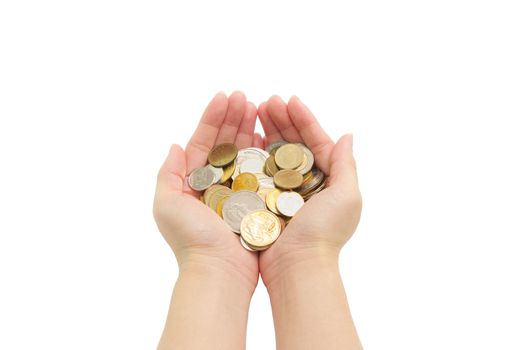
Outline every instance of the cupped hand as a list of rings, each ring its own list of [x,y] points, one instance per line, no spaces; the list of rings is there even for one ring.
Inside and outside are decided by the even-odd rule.
[[[352,135],[345,135],[335,144],[322,128],[308,108],[296,97],[292,97],[287,104],[277,96],[273,96],[268,101],[261,104],[258,109],[258,114],[266,135],[263,143],[268,144],[281,139],[291,142],[302,142],[314,153],[316,166],[328,176],[327,187],[309,199],[290,221],[277,241],[267,250],[259,255],[259,267],[262,278],[267,287],[276,279],[282,278],[289,269],[304,263],[318,264],[325,263],[337,265],[339,252],[355,231],[359,221],[362,204],[357,178],[355,163],[352,152]]]
[[[172,249],[177,259],[181,271],[188,269],[201,269],[205,271],[220,271],[234,276],[253,290],[258,282],[258,256],[245,250],[240,243],[239,238],[219,216],[199,200],[199,193],[191,189],[188,184],[188,176],[194,169],[206,165],[208,152],[214,145],[227,142],[234,143],[240,148],[255,146],[262,147],[262,137],[258,134],[254,134],[257,110],[254,104],[247,102],[243,93],[235,92],[228,98],[222,93],[217,94],[207,107],[195,132],[184,150],[179,145],[173,145],[158,175],[156,192],[154,202],[154,217],[161,233]]]

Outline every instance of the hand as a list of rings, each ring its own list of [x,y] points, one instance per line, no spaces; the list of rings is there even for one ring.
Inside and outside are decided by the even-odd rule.
[[[188,184],[188,175],[196,168],[206,165],[208,152],[216,144],[227,142],[235,143],[240,149],[253,146],[262,147],[262,137],[258,134],[254,134],[257,110],[254,104],[246,101],[246,97],[240,92],[235,92],[228,98],[222,93],[217,94],[209,104],[195,132],[184,151],[179,145],[173,145],[158,175],[157,186],[154,203],[154,216],[160,231],[174,252],[181,272],[185,270],[199,270],[208,274],[218,271],[227,276],[231,276],[240,283],[245,284],[249,291],[253,292],[258,280],[258,256],[245,250],[240,244],[239,237],[233,233],[227,224],[214,212],[198,199],[199,193],[192,190]]]
[[[329,264],[337,269],[339,252],[355,231],[359,221],[362,203],[358,185],[355,162],[352,153],[352,135],[345,135],[335,144],[320,126],[311,112],[297,97],[292,97],[287,105],[278,96],[274,96],[258,107],[258,114],[266,134],[265,145],[281,139],[291,142],[302,142],[314,153],[316,165],[330,178],[325,189],[308,200],[292,219],[273,246],[260,254],[259,265],[262,278],[270,292],[274,281],[302,264]]]

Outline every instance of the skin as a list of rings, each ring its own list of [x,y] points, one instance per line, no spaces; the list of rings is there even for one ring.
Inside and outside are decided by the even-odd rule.
[[[195,132],[185,150],[174,144],[159,172],[154,204],[154,216],[160,231],[176,256],[180,272],[173,292],[167,320],[158,349],[244,349],[248,309],[260,273],[271,298],[278,349],[362,349],[351,318],[338,267],[338,253],[354,232],[359,220],[361,209],[361,197],[358,189],[355,163],[352,154],[352,135],[347,135],[333,143],[304,104],[294,96],[287,104],[275,95],[257,108],[239,91],[228,97],[222,93],[217,94],[207,107]],[[246,251],[240,244],[239,237],[231,232],[229,226],[199,200],[199,194],[188,187],[187,176],[191,171],[206,164],[208,152],[216,144],[233,141],[240,149],[252,146],[261,148],[279,139],[306,144],[314,153],[317,166],[330,177],[327,188],[309,200],[294,217],[271,248],[259,254]],[[266,135],[264,139],[253,131],[258,114]]]
[[[179,145],[173,145],[158,175],[154,206],[154,216],[161,233],[174,252],[179,266],[179,276],[174,289],[167,320],[158,349],[244,349],[248,309],[250,300],[258,281],[258,256],[241,247],[238,236],[233,234],[229,226],[199,200],[199,194],[188,187],[187,176],[195,168],[206,165],[208,152],[216,144],[233,141],[240,148],[262,145],[262,137],[254,134],[257,109],[241,92],[235,92],[228,98],[222,93],[217,94],[207,107],[195,132],[184,150]]]
[[[277,349],[362,349],[350,312],[339,271],[338,259],[341,249],[353,234],[359,222],[362,204],[357,178],[355,162],[352,153],[352,135],[345,135],[335,144],[321,127],[309,109],[296,97],[292,97],[287,105],[280,97],[274,96],[259,106],[258,113],[267,136],[266,143],[271,143],[282,138],[290,142],[303,142],[314,154],[316,164],[329,178],[327,187],[307,201],[292,219],[273,246],[259,255],[259,266],[262,279],[266,286],[271,299],[276,335]]]

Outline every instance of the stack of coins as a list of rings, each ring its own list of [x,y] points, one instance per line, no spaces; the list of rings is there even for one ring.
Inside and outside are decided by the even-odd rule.
[[[211,149],[208,156],[208,165],[194,170],[189,176],[188,181],[191,188],[197,191],[204,191],[200,199],[221,217],[240,238],[242,246],[251,251],[260,251],[269,248],[277,239],[288,222],[309,198],[323,189],[326,183],[326,178],[323,172],[315,166],[313,153],[303,144],[279,141],[269,145],[265,150],[253,147],[238,150],[234,144],[228,143],[220,144]]]

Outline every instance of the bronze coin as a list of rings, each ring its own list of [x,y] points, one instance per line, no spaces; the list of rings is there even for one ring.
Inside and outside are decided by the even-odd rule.
[[[223,167],[231,163],[237,157],[238,151],[237,147],[231,143],[224,143],[215,146],[208,154],[208,162],[212,165],[216,167]]]
[[[274,175],[274,181],[275,185],[283,189],[293,189],[301,186],[303,181],[303,177],[298,171],[287,169],[281,170]]]

